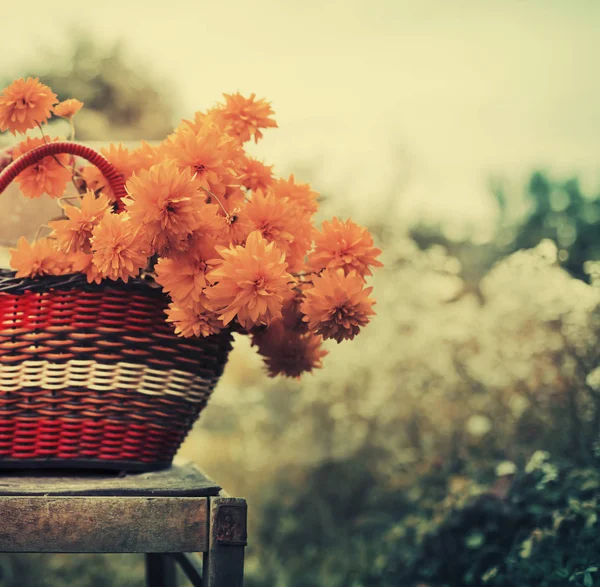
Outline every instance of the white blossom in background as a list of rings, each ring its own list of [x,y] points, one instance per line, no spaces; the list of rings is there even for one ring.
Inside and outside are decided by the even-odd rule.
[[[422,251],[407,237],[397,236],[384,250],[384,267],[372,280],[378,295],[375,318],[354,344],[329,345],[323,370],[297,381],[276,380],[265,383],[260,362],[246,341],[236,349],[197,432],[203,446],[225,441],[232,452],[227,453],[240,467],[267,474],[283,468],[348,457],[366,446],[378,447],[392,455],[379,461],[391,473],[419,460],[457,453],[484,441],[494,440],[501,450],[511,451],[515,427],[536,406],[545,422],[552,416],[544,412],[560,402],[573,384],[584,385],[587,376],[594,386],[600,377],[596,372],[579,373],[582,360],[591,357],[598,346],[597,310],[600,290],[572,277],[558,266],[556,246],[546,241],[533,250],[519,252],[499,262],[480,283],[484,304],[473,295],[455,296],[463,288],[459,262],[439,246]]]

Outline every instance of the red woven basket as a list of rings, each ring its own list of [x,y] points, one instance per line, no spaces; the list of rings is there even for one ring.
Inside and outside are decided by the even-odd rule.
[[[0,270],[0,468],[84,468],[133,470],[137,471],[159,469],[169,465],[183,440],[205,405],[224,368],[231,345],[231,335],[228,331],[206,338],[179,338],[165,321],[166,295],[147,281],[87,283],[83,275],[17,279],[12,272]],[[26,153],[27,161],[16,160],[0,174],[0,192],[26,166],[47,155],[45,147],[56,148],[54,143]],[[124,193],[121,177],[116,176],[110,181],[115,193]]]
[[[135,470],[161,468],[169,465],[178,448],[206,403],[223,370],[231,345],[231,336],[228,331],[206,338],[179,338],[165,321],[165,296],[146,283],[88,285],[82,277],[72,275],[69,279],[48,277],[34,280],[15,279],[10,273],[1,272],[0,280],[0,468],[37,466],[112,468]]]

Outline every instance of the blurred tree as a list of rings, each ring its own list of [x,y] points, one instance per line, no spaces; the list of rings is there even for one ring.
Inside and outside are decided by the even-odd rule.
[[[132,62],[125,52],[123,43],[119,42],[107,46],[92,38],[85,32],[77,31],[72,34],[73,39],[65,54],[56,51],[49,55],[45,50],[43,62],[23,69],[19,76],[28,77],[38,77],[52,88],[61,100],[74,97],[84,102],[85,108],[77,115],[77,137],[81,140],[118,140],[161,139],[172,130],[173,114],[170,95],[162,90],[158,81],[151,79],[145,69]],[[12,80],[4,79],[1,88]]]
[[[600,194],[593,197],[586,196],[582,193],[578,180],[573,178],[565,181],[557,181],[542,173],[536,172],[531,177],[526,196],[530,203],[532,211],[520,226],[507,252],[511,253],[517,250],[536,246],[541,240],[548,238],[554,241],[559,249],[559,260],[562,266],[577,278],[589,281],[589,277],[584,269],[585,261],[600,259]]]
[[[461,263],[460,275],[465,286],[455,299],[459,299],[466,293],[473,293],[480,302],[484,302],[479,285],[482,278],[500,259],[520,250],[533,248],[546,239],[552,240],[558,248],[558,258],[560,265],[576,278],[589,282],[590,277],[584,266],[586,261],[600,260],[600,194],[592,196],[583,194],[577,179],[556,180],[542,172],[537,171],[532,174],[523,195],[512,194],[500,180],[493,181],[491,191],[499,210],[494,236],[486,244],[475,243],[471,234],[467,234],[461,240],[448,237],[441,224],[419,223],[410,230],[411,236],[423,251],[434,245],[441,246]]]
[[[43,61],[21,69],[16,75],[20,77],[38,77],[52,88],[61,100],[74,97],[83,101],[85,105],[76,117],[77,139],[84,141],[114,141],[163,139],[172,129],[173,113],[170,95],[162,90],[161,84],[145,73],[145,69],[132,61],[120,42],[108,46],[92,38],[87,33],[74,31],[70,45],[62,52],[40,51],[44,56]],[[36,200],[23,198],[16,185],[12,185],[2,196],[7,212],[0,220],[0,265],[7,265],[8,256],[2,245],[12,246],[22,234],[31,240],[36,235],[37,228],[57,213],[57,201],[45,196]],[[49,125],[58,127],[49,131],[53,136],[68,134],[68,128],[64,121],[56,120]],[[20,140],[5,132],[0,137],[0,142],[8,144]],[[1,88],[11,82],[13,78],[0,80]]]

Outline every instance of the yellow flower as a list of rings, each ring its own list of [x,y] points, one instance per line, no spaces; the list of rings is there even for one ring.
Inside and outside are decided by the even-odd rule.
[[[10,265],[16,272],[16,277],[20,278],[25,277],[34,277],[46,275],[55,275],[61,273],[61,266],[62,256],[58,250],[54,247],[54,242],[47,238],[40,239],[30,244],[25,237],[21,237],[18,242],[16,249],[11,249],[11,254]]]
[[[305,372],[312,372],[313,369],[322,368],[322,358],[329,353],[321,348],[322,338],[311,333],[303,333],[285,328],[281,319],[265,330],[254,333],[252,339],[252,344],[258,346],[258,353],[264,357],[268,372],[271,377],[281,375],[289,377],[298,378]]]
[[[45,192],[52,197],[57,198],[62,196],[71,177],[71,172],[69,168],[70,156],[65,154],[61,154],[54,156],[48,156],[22,171],[15,180],[19,185],[22,192],[28,198],[39,198]],[[15,148],[13,155],[15,160],[25,153],[45,144],[44,140],[40,138],[32,138],[28,137]]]
[[[73,118],[76,113],[82,108],[84,104],[80,101],[76,99],[67,99],[62,101],[54,107],[54,115],[64,118],[69,119]]]
[[[195,229],[200,221],[200,208],[204,203],[204,196],[199,190],[199,184],[188,169],[180,170],[174,162],[166,161],[147,170],[142,170],[127,182],[128,197],[123,200],[132,222],[149,241],[154,250],[161,254],[166,253],[173,248],[178,248]]]
[[[284,256],[274,243],[268,243],[259,232],[255,231],[248,236],[245,246],[235,246],[217,248],[224,261],[208,275],[216,284],[205,291],[211,309],[217,312],[225,325],[229,324],[235,317],[246,330],[259,325],[268,325],[274,320],[280,318],[284,299],[289,293],[293,279],[287,271],[287,264]]]
[[[215,242],[205,239],[195,243],[194,247],[174,259],[160,258],[155,268],[157,281],[176,303],[179,307],[187,307],[194,303],[202,302],[206,306],[207,300],[205,294],[206,288],[210,286],[207,274],[211,268],[211,263],[216,257]]]
[[[244,97],[238,93],[232,95],[224,94],[226,100],[225,104],[216,109],[215,114],[217,120],[224,127],[226,132],[244,142],[248,141],[253,136],[256,143],[263,136],[259,128],[278,127],[274,119],[270,118],[273,113],[270,103],[266,102],[264,99],[256,100],[254,92],[248,99]]]
[[[373,246],[373,239],[368,231],[350,220],[343,222],[334,217],[332,222],[324,222],[321,231],[316,233],[315,239],[315,250],[308,256],[308,266],[312,271],[319,272],[324,269],[333,269],[342,268],[346,274],[354,270],[359,276],[372,275],[370,267],[381,267],[382,263],[376,259],[382,251]]]
[[[258,230],[267,241],[272,242],[285,254],[290,271],[294,272],[298,271],[303,267],[306,254],[311,245],[313,229],[309,220],[292,203],[277,199],[272,193],[264,194],[260,191],[257,191],[250,202],[245,207],[245,213],[253,229]]]
[[[298,184],[295,180],[293,173],[287,180],[281,179],[272,182],[271,188],[276,197],[286,199],[292,202],[310,216],[316,212],[318,208],[317,198],[319,194],[313,190],[309,184]]]
[[[209,311],[200,304],[194,304],[183,308],[172,302],[166,311],[167,315],[167,321],[174,325],[176,334],[183,337],[201,336],[205,337],[219,332],[223,327],[223,325],[216,315]]]
[[[100,170],[95,165],[89,165],[81,168],[79,172],[84,183],[85,188],[94,192],[104,194],[111,202],[115,202],[115,197],[108,182]]]
[[[268,166],[258,160],[251,158],[246,158],[241,168],[242,175],[240,179],[244,187],[250,190],[255,191],[259,190],[266,191],[273,182],[273,174],[272,170],[273,166]]]
[[[98,269],[99,274],[112,280],[122,279],[126,283],[130,277],[137,277],[140,270],[146,266],[149,255],[149,248],[146,240],[132,224],[129,218],[124,214],[106,214],[94,229],[91,240],[94,264]]]
[[[54,105],[58,102],[57,97],[48,86],[41,83],[38,78],[25,80],[21,77],[5,88],[0,96],[0,131],[10,130],[13,135],[18,132],[22,133],[28,130],[46,122],[51,115]]]
[[[98,284],[102,281],[102,277],[97,266],[93,262],[93,255],[90,253],[78,252],[71,255],[73,272],[83,273],[86,276],[88,284],[93,282]]]
[[[183,127],[174,133],[169,142],[164,146],[165,157],[176,161],[181,169],[187,168],[194,174],[201,187],[215,194],[219,197],[225,196],[228,185],[239,185],[237,167],[242,156],[242,150],[236,142],[213,126],[196,133],[189,127]]]
[[[68,205],[64,207],[67,219],[50,222],[49,227],[53,229],[53,235],[57,240],[58,248],[67,253],[82,251],[88,253],[90,252],[90,239],[94,228],[111,208],[110,200],[103,194],[97,196],[89,189],[81,198],[79,207]]]
[[[134,163],[132,153],[120,143],[117,145],[111,143],[108,148],[101,149],[101,152],[117,169],[123,175],[124,179],[128,179],[132,174],[134,170]]]
[[[312,288],[306,289],[304,293],[306,299],[301,305],[301,311],[305,314],[304,321],[308,323],[309,329],[317,335],[322,335],[324,339],[334,339],[339,343],[345,339],[353,339],[369,321],[370,316],[375,314],[371,306],[376,302],[368,297],[373,287],[365,288],[363,278],[354,271],[345,276],[343,269],[325,271],[321,276],[315,278]]]

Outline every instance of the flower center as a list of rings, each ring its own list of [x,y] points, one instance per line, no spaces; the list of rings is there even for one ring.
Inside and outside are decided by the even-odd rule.
[[[346,303],[337,307],[333,312],[333,316],[336,322],[342,324],[353,318],[354,312],[354,308],[350,305]]]

